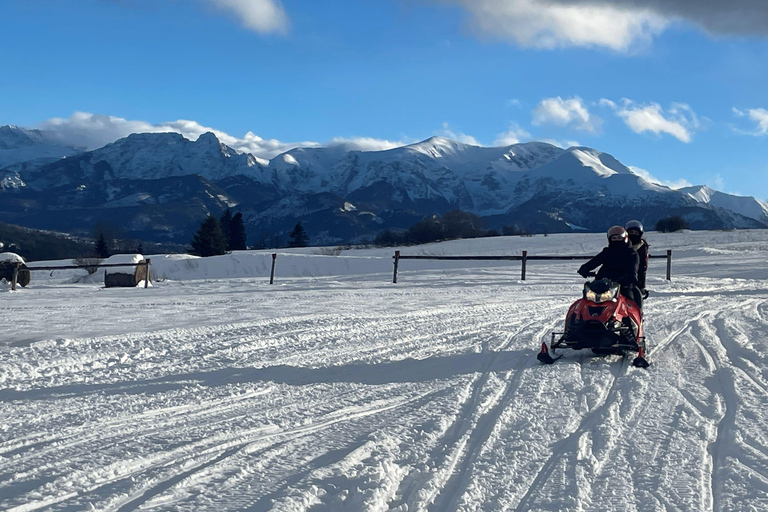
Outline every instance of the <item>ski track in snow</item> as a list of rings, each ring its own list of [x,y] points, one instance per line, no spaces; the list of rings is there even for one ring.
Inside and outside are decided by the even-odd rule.
[[[0,296],[0,318],[10,334],[0,347],[0,509],[11,511],[344,511],[367,510],[384,511],[747,511],[768,509],[768,283],[768,263],[742,241],[740,268],[750,264],[755,277],[734,279],[728,266],[708,265],[700,254],[675,259],[676,277],[671,284],[654,274],[645,313],[651,368],[636,369],[627,358],[571,351],[551,366],[542,366],[534,358],[542,341],[561,328],[565,311],[581,290],[570,264],[552,264],[523,284],[501,267],[408,271],[399,285],[382,282],[387,277],[297,280],[270,289],[250,279],[160,282],[152,290],[104,290],[95,285],[43,285]]]

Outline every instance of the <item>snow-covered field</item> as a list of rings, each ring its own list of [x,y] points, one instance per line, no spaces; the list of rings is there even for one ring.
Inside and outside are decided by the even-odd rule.
[[[243,252],[217,258],[152,255],[153,270],[159,278],[151,288],[103,289],[97,276],[82,280],[76,271],[34,272],[29,287],[14,292],[0,282],[0,509],[6,511],[359,511],[547,510],[553,511],[762,511],[768,504],[768,230],[647,235],[655,255],[674,249],[673,281],[664,281],[664,260],[651,260],[646,322],[652,367],[639,370],[617,356],[599,357],[573,350],[551,367],[535,360],[541,341],[560,328],[568,305],[580,294],[582,280],[574,273],[580,262],[529,262],[527,281],[520,281],[520,262],[401,261],[398,284],[392,284],[392,250],[349,250],[309,249],[279,252],[276,282],[269,286],[270,253]],[[468,240],[403,249],[403,254],[580,254],[595,254],[604,243],[602,234],[584,234]]]

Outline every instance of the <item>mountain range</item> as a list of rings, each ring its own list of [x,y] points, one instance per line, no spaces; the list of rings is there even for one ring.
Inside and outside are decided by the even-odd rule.
[[[212,132],[191,141],[176,133],[136,133],[91,152],[63,144],[45,132],[8,126],[0,128],[0,215],[6,223],[88,235],[97,223],[118,227],[123,236],[151,241],[187,242],[208,213],[219,216],[227,207],[243,213],[251,244],[276,244],[287,241],[286,233],[301,220],[314,244],[355,242],[368,238],[385,229],[405,229],[423,217],[458,209],[482,215],[488,228],[515,226],[535,232],[599,231],[634,217],[651,228],[659,218],[675,215],[685,218],[694,229],[768,228],[768,206],[755,198],[730,195],[701,186],[677,190],[649,182],[608,154],[587,147],[562,148],[539,141],[500,147],[478,147],[439,137],[385,151],[360,151],[341,144],[324,147],[294,148],[267,161],[246,153],[240,153],[220,142]]]

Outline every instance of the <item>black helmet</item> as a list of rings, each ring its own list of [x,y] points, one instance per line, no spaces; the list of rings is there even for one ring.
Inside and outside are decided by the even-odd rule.
[[[639,231],[640,235],[642,235],[644,231],[643,225],[640,221],[636,220],[630,220],[630,221],[626,223],[625,228],[627,231],[631,230],[635,230]]]

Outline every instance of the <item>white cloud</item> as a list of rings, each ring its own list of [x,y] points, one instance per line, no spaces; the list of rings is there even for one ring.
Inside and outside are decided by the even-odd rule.
[[[680,179],[673,181],[660,180],[655,177],[648,171],[639,167],[629,166],[630,171],[634,174],[642,178],[651,183],[666,186],[673,189],[679,189],[692,186],[690,182],[684,179]]]
[[[245,27],[260,33],[285,33],[289,27],[288,18],[279,0],[206,0],[221,9],[227,11],[236,16]]]
[[[669,20],[650,9],[636,6],[627,6],[622,3],[607,3],[580,1],[561,2],[550,0],[441,0],[463,6],[472,15],[472,26],[477,32],[498,38],[510,39],[522,46],[545,48],[572,46],[591,46],[604,47],[621,52],[629,52],[634,46],[647,44],[652,38],[667,27]]]
[[[725,181],[723,177],[718,173],[713,176],[707,179],[706,184],[710,188],[719,191],[724,191],[725,187]]]
[[[366,151],[378,151],[387,150],[403,146],[408,144],[407,142],[399,141],[392,141],[367,137],[356,137],[348,138],[336,137],[327,144],[329,146],[343,146],[347,149],[351,150]]]
[[[658,135],[665,133],[671,135],[681,141],[687,143],[691,142],[694,132],[702,127],[702,122],[689,105],[674,102],[666,112],[658,103],[652,103],[645,105],[640,105],[628,99],[623,99],[621,106],[609,100],[602,99],[600,104],[612,108],[618,116],[622,118],[627,126],[636,133],[652,132]]]
[[[444,122],[441,129],[437,134],[469,145],[482,146],[482,144],[474,137],[470,135],[465,134],[461,132],[456,132],[450,127],[448,123]]]
[[[98,148],[134,133],[151,133],[170,132],[181,133],[186,139],[195,140],[204,133],[211,132],[222,142],[236,150],[249,153],[261,158],[270,158],[295,147],[316,147],[321,145],[315,142],[286,143],[273,139],[265,139],[251,132],[247,132],[242,138],[231,136],[225,132],[201,125],[195,121],[183,120],[154,124],[138,120],[129,120],[113,116],[99,115],[77,111],[68,118],[52,118],[40,124],[39,128],[50,133],[65,144],[92,149]]]
[[[731,0],[727,2],[720,0],[432,0],[439,2],[461,5],[470,15],[473,28],[482,35],[511,40],[522,46],[549,48],[568,46],[581,46],[602,47],[621,52],[627,52],[644,46],[674,22],[686,22],[714,34],[768,34],[768,3],[764,0]]]
[[[580,98],[576,97],[564,100],[560,97],[543,99],[533,112],[533,116],[532,125],[537,126],[545,124],[553,124],[561,126],[571,126],[579,130],[594,133],[599,131],[602,124],[602,119],[590,113],[588,109]]]
[[[201,135],[207,132],[213,132],[221,142],[240,152],[250,153],[256,157],[263,159],[269,159],[296,147],[320,147],[324,144],[309,141],[299,142],[284,142],[274,139],[265,139],[249,131],[241,138],[235,137],[223,131],[204,126],[193,120],[180,120],[156,124],[138,120],[128,120],[114,116],[98,115],[82,112],[76,112],[68,118],[52,118],[40,124],[39,128],[49,133],[62,143],[78,147],[84,147],[90,150],[98,148],[134,133],[152,133],[171,132],[178,133],[190,140],[196,140]],[[372,151],[390,149],[408,144],[405,142],[384,140],[367,137],[339,138],[331,139],[325,146],[344,146],[349,150]]]
[[[514,122],[510,124],[508,131],[498,134],[493,144],[495,146],[507,146],[530,140],[531,134]]]
[[[543,138],[541,139],[537,139],[538,141],[547,143],[558,147],[563,149],[567,149],[571,147],[581,147],[581,144],[577,141],[560,140],[547,138]]]
[[[736,115],[740,117],[747,117],[758,125],[754,130],[748,130],[734,129],[738,133],[759,136],[768,136],[768,110],[761,108],[751,109],[744,111],[734,108],[733,110]]]

